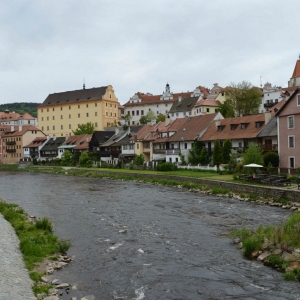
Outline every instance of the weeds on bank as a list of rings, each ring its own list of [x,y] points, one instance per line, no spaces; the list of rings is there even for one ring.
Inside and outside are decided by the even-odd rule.
[[[22,253],[26,267],[30,271],[32,271],[37,264],[41,262],[49,256],[56,257],[52,255],[59,253],[64,255],[70,247],[70,243],[67,241],[59,240],[52,232],[52,225],[46,217],[41,220],[37,220],[36,223],[29,221],[23,210],[18,205],[10,204],[0,201],[0,211],[6,220],[9,221],[15,230],[20,242],[20,249]],[[35,282],[33,289],[34,293],[40,293],[47,292],[50,287],[39,286],[39,283],[42,275],[36,272],[30,272],[30,278]]]
[[[243,243],[243,251],[245,256],[250,257],[252,252],[256,250],[261,250],[262,245],[266,239],[270,241],[274,244],[282,244],[286,247],[300,248],[300,213],[296,212],[283,224],[276,226],[265,226],[267,227],[260,226],[255,230],[244,228],[237,230],[233,231],[233,237],[239,237]],[[280,255],[272,254],[268,256],[264,263],[267,265],[283,270],[285,269],[286,263]],[[288,280],[300,280],[300,269],[296,269],[289,272],[284,273],[284,278]]]

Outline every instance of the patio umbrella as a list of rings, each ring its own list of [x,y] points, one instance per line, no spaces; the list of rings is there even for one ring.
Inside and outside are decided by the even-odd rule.
[[[252,163],[251,164],[245,165],[243,166],[245,167],[255,167],[260,168],[264,166],[258,164]]]

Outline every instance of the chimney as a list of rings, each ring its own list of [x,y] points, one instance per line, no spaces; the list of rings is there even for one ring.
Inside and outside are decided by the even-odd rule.
[[[115,128],[115,134],[118,134],[119,133],[119,129],[117,128]]]
[[[219,127],[221,122],[220,121],[216,121],[215,124],[216,124],[216,128],[218,128],[218,125]]]
[[[54,134],[53,139],[54,142],[56,140],[56,136]]]
[[[271,119],[271,113],[269,110],[265,112],[265,126]]]
[[[14,127],[15,126],[11,125],[11,131],[14,131]]]
[[[165,121],[165,126],[168,126],[170,123],[170,116],[168,116],[170,115],[166,116]]]
[[[178,98],[178,102],[181,102],[182,98],[182,96],[179,96]]]
[[[19,125],[19,132],[23,131],[22,130],[22,125]]]

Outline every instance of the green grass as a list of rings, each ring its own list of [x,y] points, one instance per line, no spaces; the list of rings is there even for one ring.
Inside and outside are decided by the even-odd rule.
[[[26,267],[30,271],[30,277],[35,283],[33,290],[34,292],[48,289],[44,287],[40,288],[39,280],[40,281],[41,274],[33,271],[35,266],[46,258],[59,253],[64,255],[70,246],[70,242],[59,240],[52,232],[52,225],[46,217],[40,220],[33,224],[24,213],[24,211],[16,205],[7,203],[0,201],[0,211],[6,220],[10,222],[14,229],[20,241],[20,249],[22,253]]]

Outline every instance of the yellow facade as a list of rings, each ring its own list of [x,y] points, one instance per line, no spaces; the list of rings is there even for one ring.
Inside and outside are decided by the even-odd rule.
[[[106,93],[97,99],[80,99],[74,102],[56,101],[60,103],[52,103],[48,105],[45,101],[42,105],[38,107],[38,127],[48,135],[54,136],[65,136],[72,135],[72,131],[77,129],[79,124],[84,124],[91,122],[94,126],[95,130],[101,131],[106,127],[111,126],[118,123],[119,119],[118,111],[119,103],[114,93],[114,90],[110,84],[106,89]],[[87,95],[89,90],[83,90]]]
[[[216,98],[215,100],[220,102],[222,105],[224,103],[226,99],[225,94],[225,92],[220,92]]]

